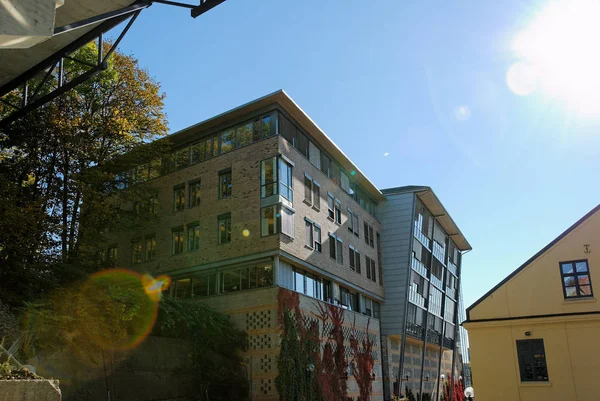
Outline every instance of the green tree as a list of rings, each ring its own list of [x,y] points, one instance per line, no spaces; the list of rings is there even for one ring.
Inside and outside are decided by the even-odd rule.
[[[13,305],[18,305],[22,300],[31,298],[47,287],[77,279],[93,268],[90,251],[85,249],[84,244],[94,241],[101,232],[102,225],[111,221],[114,210],[106,195],[115,181],[118,172],[136,164],[154,159],[161,153],[160,146],[148,143],[167,133],[166,117],[163,111],[164,94],[160,92],[160,86],[138,63],[134,57],[115,51],[109,59],[108,68],[64,95],[9,126],[0,137],[0,298]],[[88,69],[84,64],[65,59],[64,74],[67,83]],[[74,59],[94,64],[96,56],[96,44],[90,43],[72,55]],[[134,191],[122,191],[114,196],[111,201],[139,196],[139,192],[149,189],[141,186]],[[9,114],[8,107],[0,105],[0,116]],[[16,93],[9,95],[7,100],[15,102]],[[55,76],[48,84],[56,84]]]

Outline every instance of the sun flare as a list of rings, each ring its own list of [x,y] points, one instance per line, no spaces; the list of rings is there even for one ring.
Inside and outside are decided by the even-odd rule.
[[[526,95],[537,89],[554,99],[565,103],[569,109],[583,114],[600,116],[600,53],[597,48],[600,37],[600,1],[586,0],[556,0],[550,2],[533,16],[528,28],[516,36],[513,45],[519,61],[509,68],[507,75],[507,84],[512,91],[520,95]]]

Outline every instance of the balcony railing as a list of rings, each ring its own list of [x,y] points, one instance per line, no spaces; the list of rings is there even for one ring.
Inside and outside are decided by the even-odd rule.
[[[433,243],[432,253],[434,257],[436,257],[441,263],[445,265],[445,247],[434,240]]]
[[[443,340],[443,345],[445,348],[452,349],[454,348],[454,340],[446,337],[444,337]]]
[[[426,301],[424,297],[422,295],[412,289],[408,291],[408,295],[409,301],[418,306],[425,308]]]
[[[431,274],[430,279],[432,284],[438,288],[439,289],[443,291],[444,289],[443,281],[435,276],[434,274]]]
[[[448,270],[453,274],[456,276],[457,276],[457,266],[454,264],[449,260],[448,259],[447,266]]]
[[[414,237],[422,244],[428,249],[430,249],[430,242],[431,240],[426,236],[422,232],[418,226],[416,222],[415,221],[414,228]]]
[[[427,342],[433,344],[440,344],[441,338],[441,334],[437,332],[432,330],[428,330],[427,333]]]
[[[424,328],[416,324],[412,323],[408,323],[407,325],[406,334],[414,338],[422,340],[424,338],[424,334],[425,332]]]
[[[414,270],[418,273],[425,278],[428,278],[427,269],[424,265],[423,263],[422,263],[413,256],[411,265],[413,269]]]

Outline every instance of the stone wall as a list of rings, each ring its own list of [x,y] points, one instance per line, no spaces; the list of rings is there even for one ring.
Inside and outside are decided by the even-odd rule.
[[[61,392],[58,381],[54,380],[0,380],[0,401],[61,401]]]

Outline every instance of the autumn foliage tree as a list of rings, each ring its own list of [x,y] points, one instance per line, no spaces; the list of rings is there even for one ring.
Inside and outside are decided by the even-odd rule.
[[[120,156],[126,153],[138,154],[142,159],[152,157],[153,147],[146,144],[167,133],[167,123],[163,108],[164,95],[160,90],[160,86],[138,62],[134,57],[115,51],[108,60],[108,68],[60,97],[13,123],[0,134],[0,298],[12,305],[19,305],[22,300],[30,299],[49,287],[75,279],[93,268],[82,245],[86,235],[101,231],[97,223],[107,218],[92,215],[109,211],[106,198],[107,185],[113,180],[118,169]],[[96,63],[96,44],[90,43],[70,56],[84,63],[64,59],[64,78],[67,83],[87,70],[85,63]],[[0,118],[13,111],[0,103]],[[57,82],[55,76],[42,90],[41,95]],[[7,102],[16,103],[17,92],[6,97]]]

